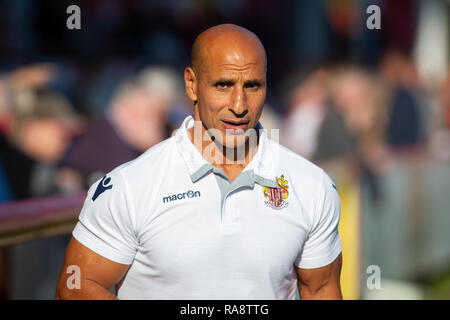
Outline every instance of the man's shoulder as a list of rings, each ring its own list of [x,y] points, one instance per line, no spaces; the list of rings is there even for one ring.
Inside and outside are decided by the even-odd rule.
[[[173,136],[151,147],[138,157],[132,160],[122,164],[111,171],[107,175],[114,175],[121,174],[125,180],[132,180],[144,176],[151,177],[154,170],[159,171],[167,162],[171,157],[174,150]]]
[[[127,172],[139,169],[142,167],[149,169],[148,166],[153,167],[160,161],[164,161],[167,156],[170,156],[173,151],[175,151],[174,146],[174,137],[170,137],[166,139],[151,147],[139,156],[133,160],[123,164],[119,167],[123,172]]]

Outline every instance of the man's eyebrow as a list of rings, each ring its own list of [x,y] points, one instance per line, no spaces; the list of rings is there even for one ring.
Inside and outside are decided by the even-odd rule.
[[[223,78],[216,79],[218,80],[213,81],[214,85],[220,84],[227,85],[232,85],[236,83],[236,80]],[[263,80],[259,79],[250,79],[252,80],[248,80],[244,81],[244,85],[248,86],[249,85],[254,85],[261,86],[264,82]]]
[[[261,86],[263,83],[263,81],[259,79],[251,79],[253,80],[248,80],[244,82],[244,85],[252,85]]]
[[[236,81],[231,79],[219,78],[219,79],[214,81],[214,85],[220,84],[227,85],[232,85],[236,83]]]

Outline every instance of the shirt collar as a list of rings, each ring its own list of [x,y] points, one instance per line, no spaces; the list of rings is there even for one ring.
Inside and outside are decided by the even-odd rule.
[[[175,141],[181,156],[185,162],[192,181],[194,183],[206,175],[213,171],[216,172],[216,168],[206,161],[197,149],[192,143],[189,138],[188,130],[194,126],[194,120],[191,115],[184,119],[182,124],[175,134]],[[257,127],[260,132],[260,136],[258,149],[253,158],[243,171],[250,171],[250,176],[253,177],[254,182],[264,186],[275,188],[277,184],[275,180],[275,175],[271,150],[270,149],[270,143],[265,131],[259,122]]]

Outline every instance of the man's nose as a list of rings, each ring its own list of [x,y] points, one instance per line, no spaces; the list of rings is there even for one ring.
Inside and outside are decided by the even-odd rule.
[[[246,114],[248,108],[247,107],[247,101],[245,93],[243,88],[241,87],[236,86],[233,91],[233,95],[232,100],[230,106],[230,110],[237,116],[242,116]]]

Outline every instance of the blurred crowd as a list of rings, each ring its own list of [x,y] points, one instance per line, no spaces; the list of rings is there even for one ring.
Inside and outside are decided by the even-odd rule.
[[[276,1],[265,1],[253,13],[254,20],[248,15],[253,1],[232,2],[214,1],[208,4],[189,0],[181,7],[172,2],[129,2],[120,4],[107,1],[80,2],[83,14],[82,31],[76,31],[68,37],[58,39],[58,30],[65,27],[66,14],[49,21],[45,17],[64,7],[64,1],[52,8],[38,0],[39,5],[21,1],[10,2],[1,6],[15,13],[6,25],[10,41],[4,37],[0,44],[2,61],[0,72],[0,202],[83,191],[103,175],[118,165],[133,159],[150,147],[169,137],[187,115],[192,113],[192,107],[185,94],[182,72],[189,60],[190,44],[196,34],[211,25],[223,22],[240,23],[260,35],[269,55],[269,91],[261,122],[266,129],[280,129],[280,142],[306,158],[317,163],[344,158],[355,158],[362,176],[373,182],[373,194],[377,197],[376,176],[389,160],[393,152],[414,148],[430,150],[438,157],[449,159],[450,139],[450,69],[441,73],[446,75],[431,82],[422,76],[412,55],[414,20],[405,8],[413,8],[414,1],[402,1],[404,35],[393,31],[398,29],[393,14],[400,14],[399,7],[394,4],[389,8],[382,7],[387,16],[383,26],[388,37],[381,40],[368,36],[363,42],[351,32],[356,24],[365,25],[360,20],[364,7],[357,7],[357,1],[337,1],[333,4],[299,1],[294,5],[277,6]],[[383,49],[369,46],[384,40]],[[350,46],[361,48],[355,58]],[[16,53],[34,59],[14,59]],[[318,43],[318,39],[329,39],[328,46]],[[302,23],[317,27],[307,30],[302,27]],[[276,22],[268,30],[266,20]],[[355,18],[355,9],[360,10],[360,19]],[[59,19],[63,27],[52,27]],[[32,55],[40,49],[46,55]],[[291,18],[283,25],[282,20],[287,16]],[[73,52],[64,51],[65,43]],[[116,48],[117,43],[121,43],[122,51]],[[229,19],[237,11],[234,21]],[[63,30],[62,36],[72,31]],[[75,51],[81,57],[73,58]],[[334,56],[324,55],[330,51]]]
[[[133,159],[152,146],[170,136],[179,115],[189,113],[181,95],[183,90],[179,75],[168,67],[158,66],[147,67],[118,84],[104,110],[90,118],[78,112],[64,95],[52,90],[49,86],[58,71],[56,65],[46,64],[34,64],[19,68],[4,74],[0,82],[0,148],[1,182],[0,187],[3,201],[83,191],[103,175],[117,166]]]
[[[15,200],[83,191],[107,172],[119,165],[135,158],[150,147],[169,137],[185,116],[193,112],[184,92],[182,74],[167,66],[156,65],[147,67],[120,82],[113,91],[110,100],[103,110],[90,117],[80,113],[62,93],[51,89],[51,85],[59,66],[45,63],[24,66],[2,74],[0,81],[0,188],[2,201]],[[411,147],[427,148],[432,140],[450,131],[450,71],[439,86],[430,88],[424,84],[410,58],[402,52],[394,50],[386,53],[377,69],[369,70],[353,65],[324,65],[310,70],[296,73],[283,99],[285,106],[284,113],[276,112],[270,104],[265,105],[261,121],[265,129],[280,129],[280,142],[304,157],[318,163],[334,159],[357,156],[363,169],[375,175],[394,152]],[[442,148],[449,147],[447,138],[442,139]]]

